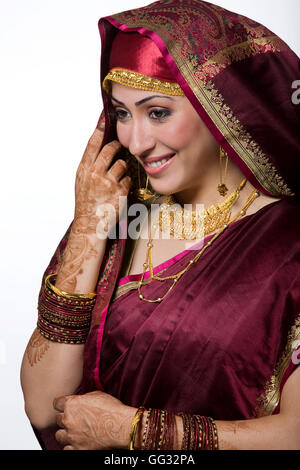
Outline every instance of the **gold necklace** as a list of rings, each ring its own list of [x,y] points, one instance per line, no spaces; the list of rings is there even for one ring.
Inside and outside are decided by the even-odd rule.
[[[231,209],[240,197],[240,191],[245,187],[247,180],[243,180],[234,192],[233,192],[223,201],[216,205],[212,205],[206,209],[191,211],[182,208],[176,201],[173,195],[168,196],[162,205],[159,215],[159,227],[162,232],[165,232],[177,239],[184,240],[190,240],[201,239],[205,236],[214,232],[229,222],[231,215]]]
[[[177,273],[177,274],[165,277],[161,277],[154,275],[153,270],[152,258],[153,238],[153,229],[156,230],[157,228],[157,222],[153,225],[150,236],[147,246],[148,248],[145,262],[143,265],[143,271],[141,279],[138,284],[138,292],[140,300],[142,300],[151,303],[158,303],[162,302],[175,286],[179,280],[199,259],[206,250],[213,245],[214,241],[234,222],[240,218],[240,217],[245,216],[248,209],[254,201],[254,200],[260,196],[260,191],[254,190],[246,202],[243,208],[227,223],[213,236],[193,259],[189,261],[188,265],[184,269]],[[151,280],[157,280],[162,282],[171,279],[174,281],[163,297],[160,297],[156,299],[149,299],[145,298],[141,292],[141,288],[144,284],[144,280],[145,272],[149,268],[150,272]]]

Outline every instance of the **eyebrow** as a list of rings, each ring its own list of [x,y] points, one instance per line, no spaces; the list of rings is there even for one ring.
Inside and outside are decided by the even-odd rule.
[[[135,103],[136,106],[139,106],[155,98],[163,98],[168,99],[173,101],[173,98],[169,96],[161,95],[153,95],[149,97],[147,97]],[[120,105],[124,106],[126,105],[122,102],[118,100],[111,95],[111,99],[113,100]]]

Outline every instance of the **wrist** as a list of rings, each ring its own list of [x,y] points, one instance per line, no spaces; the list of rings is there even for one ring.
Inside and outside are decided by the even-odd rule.
[[[131,438],[127,445],[130,444],[129,448],[133,448],[136,450],[181,450],[183,431],[183,422],[181,417],[167,411],[155,409],[141,409],[135,409],[135,413],[132,416],[131,427],[129,432]],[[141,414],[137,413],[138,410],[141,411]]]
[[[70,236],[73,240],[86,239],[95,246],[93,247],[101,246],[107,241],[108,237],[108,233],[103,230],[97,225],[95,221],[90,222],[88,217],[75,217],[72,224]]]
[[[125,406],[123,415],[121,419],[122,419],[122,423],[123,431],[120,435],[120,439],[117,446],[114,448],[124,449],[128,450],[130,432],[131,430],[133,420],[138,410],[138,408],[131,407],[127,406]],[[135,439],[135,444],[136,446],[137,439]],[[138,450],[138,447],[134,447],[137,448]]]

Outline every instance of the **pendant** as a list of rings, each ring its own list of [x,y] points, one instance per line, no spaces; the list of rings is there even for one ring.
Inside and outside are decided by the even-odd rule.
[[[220,195],[224,197],[227,194],[228,190],[227,186],[223,183],[224,184],[219,184],[218,187],[218,191]]]

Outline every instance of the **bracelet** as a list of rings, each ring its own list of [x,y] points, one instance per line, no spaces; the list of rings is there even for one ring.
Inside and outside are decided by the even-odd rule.
[[[132,422],[130,431],[129,436],[129,444],[128,446],[129,450],[135,450],[134,447],[134,443],[136,435],[137,427],[142,417],[145,410],[146,409],[142,406],[143,407],[139,407]]]
[[[175,414],[165,410],[151,409],[151,407],[148,411],[145,427],[143,434],[141,449],[144,450],[173,450],[175,428]]]
[[[194,415],[183,413],[179,414],[183,421],[183,429],[182,450],[219,450],[217,427],[214,421],[211,417],[206,417],[198,415]]]
[[[50,274],[46,277],[45,282],[46,286],[54,291],[57,295],[65,297],[71,299],[93,299],[95,298],[97,294],[96,293],[82,294],[72,294],[59,289],[50,281],[53,280],[51,279],[56,280],[57,274],[55,273],[51,273],[53,274]]]
[[[147,416],[142,439],[141,450],[174,450],[175,423],[175,414],[168,411],[149,408],[147,411]],[[217,427],[212,417],[207,417],[185,413],[177,414],[183,419],[183,434],[181,450],[219,450]],[[129,449],[133,449],[137,426],[145,410],[142,406],[138,410],[132,423],[129,446]]]
[[[80,344],[85,343],[90,328],[92,312],[96,301],[96,296],[92,294],[83,295],[66,293],[56,288],[51,282],[52,279],[56,278],[56,274],[51,274],[46,277],[39,294],[38,309],[38,317],[37,328],[44,337],[51,341],[69,344]]]

